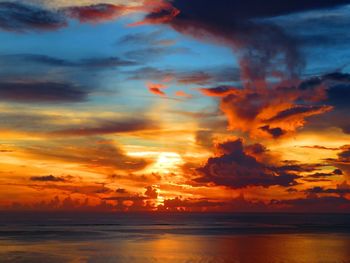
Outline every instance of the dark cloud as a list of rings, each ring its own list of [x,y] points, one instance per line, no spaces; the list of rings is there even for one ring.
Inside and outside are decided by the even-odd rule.
[[[333,172],[334,175],[343,175],[343,173],[341,169],[335,169]]]
[[[86,100],[89,93],[89,91],[87,88],[78,86],[71,83],[42,81],[33,81],[30,80],[26,81],[0,81],[0,100],[19,102],[27,102],[31,103],[38,102],[78,102]]]
[[[68,139],[57,139],[43,142],[43,144],[33,142],[33,143],[27,145],[21,149],[33,157],[55,160],[60,160],[72,163],[80,164],[93,170],[107,169],[113,171],[113,170],[132,171],[141,170],[149,164],[149,161],[145,159],[127,156],[125,152],[111,141],[105,140],[97,137],[93,138],[89,137],[90,138]]]
[[[29,179],[32,181],[49,182],[66,182],[66,179],[63,177],[57,177],[52,175],[49,175],[45,176],[34,176]]]
[[[152,211],[156,210],[156,207],[154,202],[153,197],[144,196],[139,194],[131,194],[129,195],[117,196],[107,197],[103,199],[106,201],[113,201],[115,202],[114,209],[117,211],[132,211],[136,212],[145,211]]]
[[[300,146],[303,148],[315,149],[324,150],[337,151],[341,149],[339,148],[331,147],[327,147],[319,145],[314,145],[312,146]]]
[[[348,97],[350,96],[350,74],[346,73],[338,72],[332,72],[334,73],[325,74],[321,76],[311,78],[304,81],[299,84],[299,89],[304,90],[309,90],[313,91],[319,86],[323,85],[325,90],[325,97],[323,98],[328,104],[333,106],[337,109],[348,109],[349,107]]]
[[[284,165],[279,166],[278,169],[279,171],[286,172],[287,172],[308,173],[316,171],[325,166],[327,165],[325,164],[318,163],[314,164],[309,164],[287,161],[283,161]]]
[[[312,194],[337,194],[339,195],[350,194],[350,188],[329,188],[319,187],[316,187],[309,189],[305,192]]]
[[[335,167],[337,167],[337,169],[335,172],[335,173],[340,175],[344,175],[345,177],[349,177],[350,175],[350,146],[348,145],[346,145],[340,148],[341,151],[338,153],[338,158],[329,158],[325,159],[326,162],[331,165]]]
[[[224,96],[237,93],[237,89],[230,86],[216,86],[218,87],[210,88],[203,88],[199,90],[205,95],[213,97],[224,97]]]
[[[163,23],[168,24],[178,31],[185,34],[189,34],[197,38],[215,41],[230,45],[239,50],[241,57],[241,61],[242,75],[252,81],[265,79],[268,74],[276,68],[275,63],[278,57],[282,57],[287,71],[292,75],[297,73],[298,68],[302,63],[301,58],[298,53],[296,41],[285,33],[281,28],[274,24],[262,23],[257,22],[258,18],[272,17],[285,14],[302,11],[321,8],[328,8],[349,2],[344,0],[332,1],[310,1],[307,3],[301,0],[295,1],[286,4],[276,0],[271,0],[265,3],[261,7],[261,2],[254,0],[245,1],[244,3],[238,1],[226,0],[215,1],[207,0],[194,0],[190,2],[185,0],[176,0],[170,2],[172,6],[164,6],[164,8],[158,8],[152,13],[147,16],[145,20],[146,23]],[[280,68],[282,63],[278,63]]]
[[[328,97],[327,101],[332,105],[333,105],[338,108],[342,109],[346,109],[349,110],[349,99],[348,99],[350,96],[350,84],[346,85],[337,85],[332,87],[328,89]]]
[[[100,118],[92,116],[74,115],[67,115],[55,113],[51,114],[44,114],[36,112],[27,112],[23,109],[18,111],[3,111],[0,115],[1,128],[15,132],[25,132],[25,133],[48,138],[80,137],[87,136],[101,135],[123,133],[131,133],[141,131],[156,131],[160,129],[159,125],[152,120],[148,118],[140,116],[137,118],[130,116],[121,117],[117,115],[103,118],[103,117]],[[75,122],[79,118],[79,125]]]
[[[158,210],[163,211],[202,211],[211,210],[214,208],[222,208],[225,204],[225,202],[215,201],[210,200],[206,199],[185,199],[177,197],[173,199],[166,199],[164,200],[164,204],[158,207]]]
[[[345,150],[338,154],[339,158],[340,161],[345,162],[350,162],[350,146],[349,148]]]
[[[116,193],[121,194],[127,194],[128,192],[126,189],[122,188],[118,188],[116,191]]]
[[[74,66],[74,63],[66,60],[45,55],[35,54],[9,54],[7,55],[2,55],[1,57],[1,61],[4,65],[15,64],[18,66],[18,63],[22,63],[29,62],[38,63],[51,66],[63,67],[70,66]]]
[[[265,19],[278,16],[302,11],[334,7],[350,2],[345,0],[339,1],[295,1],[286,4],[273,0],[269,1],[262,7],[259,1],[252,0],[242,3],[238,1],[224,0],[217,1],[205,0],[176,0],[168,2],[173,6],[166,6],[162,9],[158,8],[144,19],[146,23],[163,23],[186,35],[190,35],[198,39],[217,43],[231,47],[238,56],[241,76],[241,84],[236,87],[223,86],[218,84],[215,89],[207,89],[203,91],[206,95],[222,97],[220,109],[227,115],[229,123],[229,129],[247,132],[254,137],[270,135],[277,137],[295,132],[299,128],[306,124],[306,118],[328,112],[332,109],[331,104],[320,105],[320,101],[326,97],[328,91],[318,85],[313,91],[295,87],[304,63],[303,59],[299,52],[299,42],[288,34],[277,24]],[[323,77],[329,81],[344,81],[344,77],[336,74],[330,74]],[[266,127],[263,131],[260,127]],[[280,86],[275,84],[280,82]]]
[[[338,169],[335,169],[333,172],[329,173],[322,173],[320,172],[308,175],[307,178],[316,178],[314,179],[321,178],[325,178],[333,176],[343,175],[343,174],[342,170]]]
[[[274,138],[278,138],[285,134],[285,130],[284,132],[281,128],[277,127],[275,128],[271,128],[269,127],[271,126],[267,125],[260,128],[260,129],[267,132],[268,133]]]
[[[263,145],[259,143],[254,143],[256,144],[248,145],[245,147],[245,152],[246,150],[247,154],[254,156],[263,154],[269,151],[268,150],[268,149]]]
[[[295,193],[299,191],[295,188],[292,187],[285,190],[289,193]]]
[[[299,88],[305,92],[309,92],[310,94],[317,93],[316,90],[323,90],[323,95],[319,98],[322,102],[332,106],[333,107],[333,111],[326,114],[320,118],[314,118],[313,121],[314,127],[316,128],[339,127],[345,133],[350,133],[350,122],[348,117],[348,113],[350,109],[350,105],[348,99],[350,95],[350,74],[346,73],[338,72],[333,72],[335,73],[326,74],[316,77],[310,79],[305,81],[300,84]]]
[[[139,62],[154,61],[154,59],[158,59],[161,57],[168,56],[172,55],[187,54],[191,53],[191,50],[187,48],[183,47],[165,47],[160,46],[156,47],[147,47],[139,49],[135,49],[130,51],[125,52],[124,55],[126,57],[135,60]]]
[[[146,79],[154,81],[156,80],[159,81],[166,79],[176,82],[182,85],[207,85],[220,83],[235,82],[239,80],[239,72],[237,68],[225,66],[220,67],[212,68],[195,69],[184,71],[179,70],[163,69],[159,69],[151,67],[147,67],[139,68],[135,70],[126,72],[129,76],[129,79],[143,80]]]
[[[130,34],[127,35],[121,38],[117,43],[119,45],[126,45],[130,46],[131,45],[152,46],[161,46],[175,44],[174,40],[163,38],[162,36],[165,32],[161,30],[157,30],[157,31],[146,32],[141,32]]]
[[[98,68],[110,68],[122,66],[129,66],[136,65],[136,62],[131,61],[127,60],[124,60],[118,57],[108,57],[104,58],[93,58],[83,59],[76,63],[76,65],[83,67]]]
[[[193,52],[188,48],[174,45],[177,43],[172,40],[164,38],[162,36],[162,31],[158,30],[159,31],[155,31],[144,33],[139,33],[131,34],[127,35],[120,39],[117,45],[121,45],[128,48],[126,52],[125,50],[124,56],[128,58],[142,62],[152,62],[156,59],[163,57],[173,55],[190,54]]]
[[[196,132],[195,141],[196,139],[196,144],[206,149],[212,149],[213,147],[213,131],[205,130],[200,130]]]
[[[19,211],[57,211],[66,212],[70,211],[77,212],[77,211],[84,212],[88,211],[93,212],[107,212],[114,211],[115,207],[103,200],[96,204],[90,204],[88,198],[82,200],[78,199],[74,199],[70,196],[63,198],[56,196],[49,200],[44,200],[40,201],[30,204],[15,202],[9,208],[10,210]]]
[[[100,119],[102,120],[97,120],[92,124],[83,124],[76,126],[70,127],[66,129],[53,131],[48,133],[49,135],[58,136],[90,136],[108,134],[123,133],[140,131],[144,130],[148,130],[157,129],[158,127],[156,124],[149,120],[145,119],[138,119],[114,120],[106,120]]]
[[[310,213],[311,212],[325,212],[323,211],[332,212],[338,212],[342,213],[350,211],[350,200],[349,200],[342,196],[330,196],[314,197],[310,196],[312,197],[284,200],[273,200],[269,205],[280,206],[287,206],[283,210],[291,211],[306,212]]]
[[[151,199],[157,199],[158,197],[158,189],[156,187],[152,186],[148,186],[147,188],[146,186],[145,196]]]
[[[327,111],[329,111],[332,107],[323,105],[319,106],[317,105],[313,106],[309,106],[299,105],[282,111],[277,113],[276,115],[268,120],[266,121],[270,122],[274,122],[279,121],[286,120],[289,118],[293,118],[297,116],[309,116]]]
[[[277,169],[270,168],[259,162],[253,157],[247,154],[243,148],[243,144],[241,140],[237,140],[235,141],[230,141],[218,145],[217,149],[220,155],[216,157],[209,158],[204,166],[198,169],[198,172],[202,175],[194,180],[195,182],[200,183],[213,183],[211,184],[226,186],[232,188],[242,188],[250,186],[258,186],[269,187],[275,185],[287,187],[297,184],[295,180],[299,177],[290,173],[280,172],[278,173]]]
[[[55,30],[66,26],[67,24],[66,20],[64,16],[58,12],[47,10],[37,6],[29,5],[23,3],[17,2],[0,2],[0,28],[4,30],[11,31],[20,32],[46,30]]]
[[[111,68],[125,66],[131,66],[137,64],[134,62],[129,60],[125,60],[118,57],[103,57],[87,58],[76,61],[72,61],[53,57],[45,55],[35,54],[14,54],[12,55],[4,55],[0,56],[2,61],[1,61],[4,65],[12,63],[18,66],[18,63],[36,63],[48,66],[59,67],[72,67],[91,68],[95,69],[102,68]]]

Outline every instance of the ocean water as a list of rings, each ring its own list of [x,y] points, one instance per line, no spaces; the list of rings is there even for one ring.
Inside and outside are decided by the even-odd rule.
[[[60,213],[0,213],[0,262],[57,263],[71,262],[122,263],[127,262],[192,263],[223,262],[282,263],[302,262],[309,263],[322,263],[335,262],[350,263],[350,214],[210,214],[206,213],[144,214]]]

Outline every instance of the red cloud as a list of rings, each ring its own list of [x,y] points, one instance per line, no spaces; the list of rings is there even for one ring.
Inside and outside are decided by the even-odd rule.
[[[121,5],[103,4],[98,4],[94,5],[77,7],[71,7],[64,10],[70,17],[77,19],[81,22],[90,22],[95,23],[102,22],[118,18],[124,14],[125,12],[129,10],[129,7]]]
[[[167,88],[167,86],[163,84],[152,83],[148,83],[147,86],[149,91],[154,94],[160,96],[164,96],[162,97],[166,96],[165,92],[164,92],[161,90]]]

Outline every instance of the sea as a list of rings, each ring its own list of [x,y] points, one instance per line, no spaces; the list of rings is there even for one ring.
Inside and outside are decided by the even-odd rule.
[[[167,263],[309,263],[350,263],[350,214],[245,213],[94,213],[0,212],[0,263],[83,263],[87,262],[92,263],[146,263],[150,262]]]

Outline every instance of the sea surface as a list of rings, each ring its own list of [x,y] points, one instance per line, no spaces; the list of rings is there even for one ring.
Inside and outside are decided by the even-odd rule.
[[[30,263],[76,263],[85,262],[107,263],[111,262],[120,263],[128,262],[143,263],[153,262],[166,263],[222,263],[228,262],[257,263],[324,263],[333,262],[350,263],[350,214],[227,214],[192,213],[124,214],[114,213],[10,213],[0,212],[0,263],[8,263],[25,262]]]

